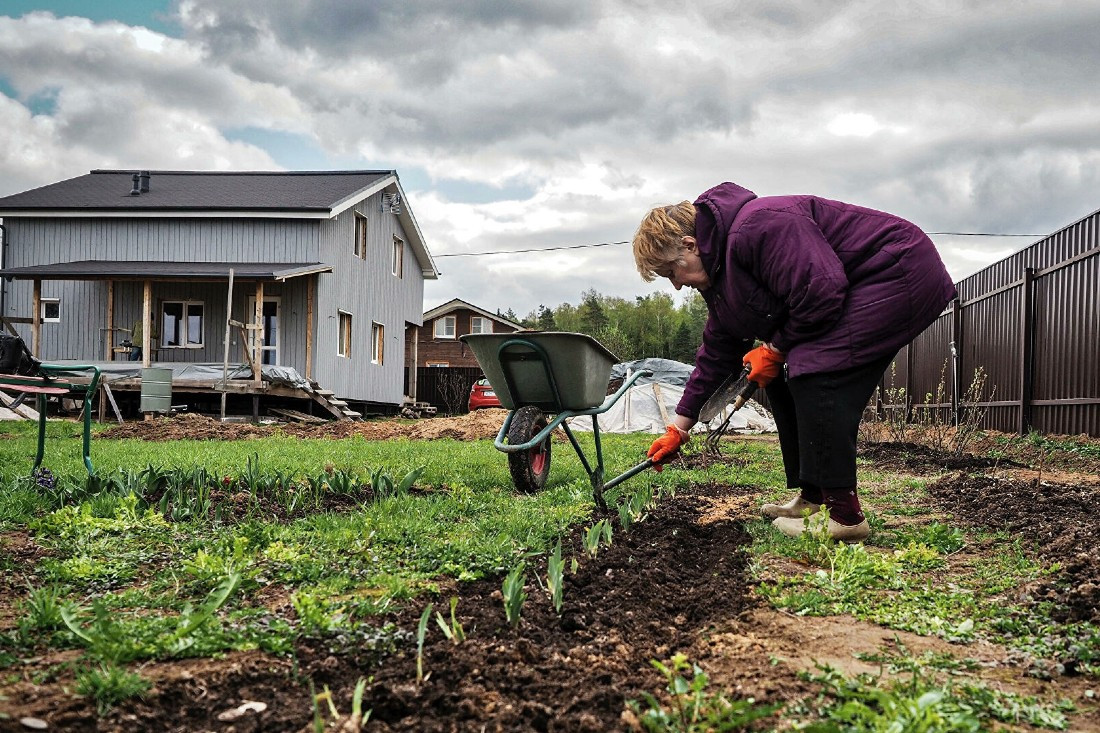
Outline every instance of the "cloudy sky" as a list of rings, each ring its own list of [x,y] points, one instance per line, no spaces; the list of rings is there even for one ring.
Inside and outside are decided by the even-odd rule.
[[[218,169],[396,169],[443,276],[426,287],[425,309],[454,297],[523,315],[542,304],[576,303],[587,288],[627,298],[669,287],[637,278],[628,245],[576,246],[627,241],[650,206],[691,198],[718,182],[731,179],[761,194],[812,193],[895,212],[934,232],[1047,234],[1100,208],[1100,2],[999,0],[754,0],[660,3],[648,0],[3,0],[0,11],[0,196],[103,168]],[[1024,237],[935,236],[951,274],[959,279],[1035,240]],[[457,256],[534,248],[557,248],[541,253]]]

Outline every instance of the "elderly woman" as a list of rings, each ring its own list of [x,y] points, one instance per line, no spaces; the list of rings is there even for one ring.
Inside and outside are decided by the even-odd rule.
[[[824,504],[828,509],[828,533],[836,540],[859,542],[870,533],[856,491],[856,438],[861,415],[880,378],[898,351],[931,324],[955,295],[955,288],[931,240],[915,224],[886,213],[809,195],[761,197],[733,183],[723,183],[703,193],[696,201],[655,208],[644,217],[632,244],[637,267],[645,281],[667,277],[676,289],[686,286],[700,290],[710,312],[693,372],[667,432],[652,444],[648,455],[659,463],[668,459],[685,443],[703,404],[729,374],[747,365],[750,380],[766,390],[778,430],[787,486],[799,493],[784,505],[764,504],[763,512],[782,533],[795,537],[804,530],[803,513],[816,514]]]

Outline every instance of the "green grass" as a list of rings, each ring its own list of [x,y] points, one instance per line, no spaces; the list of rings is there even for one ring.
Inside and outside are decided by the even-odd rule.
[[[550,488],[534,496],[513,492],[506,459],[489,441],[316,440],[276,437],[231,442],[92,440],[98,483],[89,484],[81,459],[79,425],[50,422],[45,465],[57,476],[55,488],[39,486],[28,476],[36,446],[36,425],[0,423],[0,531],[28,531],[44,553],[32,570],[0,556],[0,572],[32,572],[32,583],[13,605],[20,619],[0,637],[0,668],[17,675],[22,660],[51,649],[80,649],[76,666],[50,674],[76,674],[76,689],[103,711],[148,689],[136,668],[141,660],[212,656],[249,648],[291,656],[296,638],[323,638],[329,649],[384,654],[413,644],[412,630],[384,625],[379,615],[403,605],[445,607],[439,592],[451,582],[500,577],[525,563],[534,569],[571,527],[594,527],[594,552],[611,534],[625,531],[658,500],[697,482],[752,486],[761,501],[789,499],[777,443],[743,440],[724,445],[727,462],[701,470],[649,473],[625,483],[608,498],[621,501],[621,517],[597,526],[588,478],[568,443],[555,444]],[[1054,622],[1050,607],[1020,604],[1012,591],[1050,574],[1021,539],[965,530],[927,508],[924,479],[897,477],[860,464],[873,532],[866,545],[836,545],[819,537],[785,538],[761,520],[748,521],[759,594],[775,607],[803,616],[846,614],[889,628],[941,637],[964,646],[982,638],[1029,654],[1036,674],[1057,674],[1059,665],[1072,664],[1078,673],[1100,678],[1100,631],[1091,625]],[[1067,710],[992,692],[968,678],[945,682],[940,673],[956,660],[891,657],[882,664],[908,670],[906,686],[885,678],[847,678],[825,668],[814,678],[822,697],[803,711],[826,730],[888,730],[882,720],[910,715],[916,730],[936,730],[947,721],[961,730],[975,717],[1058,728]],[[188,479],[286,502],[297,492],[314,497],[378,483],[381,476],[393,477],[385,494],[337,512],[298,511],[287,521],[255,510],[228,523],[216,507],[208,513]],[[752,716],[765,708],[745,707],[713,688],[685,662],[665,671],[671,697],[644,699],[651,730],[673,730],[681,702],[716,715]],[[603,436],[608,477],[642,460],[652,435]],[[257,599],[274,588],[284,593],[292,612],[271,612]],[[777,574],[767,569],[776,556],[803,562],[805,571]],[[176,481],[176,501],[194,500],[194,507],[152,505]],[[592,437],[578,436],[588,458],[594,458]],[[415,478],[415,491],[399,490],[401,476]],[[217,590],[235,578],[224,598]]]

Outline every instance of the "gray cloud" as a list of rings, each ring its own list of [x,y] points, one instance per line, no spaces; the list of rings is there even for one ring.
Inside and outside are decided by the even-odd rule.
[[[657,3],[620,0],[520,2],[281,0],[180,0],[180,38],[45,13],[0,20],[0,72],[17,98],[0,97],[0,163],[5,194],[104,166],[273,168],[275,152],[226,138],[228,131],[255,127],[296,134],[344,165],[383,165],[417,173],[425,183],[409,199],[434,252],[443,253],[628,239],[649,205],[686,199],[722,180],[735,180],[763,194],[810,192],[896,212],[932,230],[1049,232],[1096,209],[1100,178],[1100,98],[1094,84],[1100,65],[1100,5],[1052,0],[1033,3],[923,1],[896,5],[867,0]],[[428,286],[428,300],[486,295],[486,307],[511,307],[522,315],[538,305],[574,301],[589,287],[624,297],[646,292],[624,247],[529,256],[441,259],[445,277]],[[1020,240],[938,238],[953,273],[960,277],[1021,244]],[[478,204],[451,203],[431,181],[465,181],[530,190],[525,198]],[[35,96],[53,99],[49,112],[30,114]]]

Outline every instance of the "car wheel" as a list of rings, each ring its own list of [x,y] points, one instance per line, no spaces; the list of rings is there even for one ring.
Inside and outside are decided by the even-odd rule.
[[[544,487],[549,473],[551,458],[551,438],[549,434],[543,441],[527,450],[508,454],[509,467],[513,482],[518,491],[525,493],[536,493]],[[507,434],[508,444],[513,445],[526,443],[536,436],[547,424],[546,416],[537,407],[523,406],[516,411]]]

